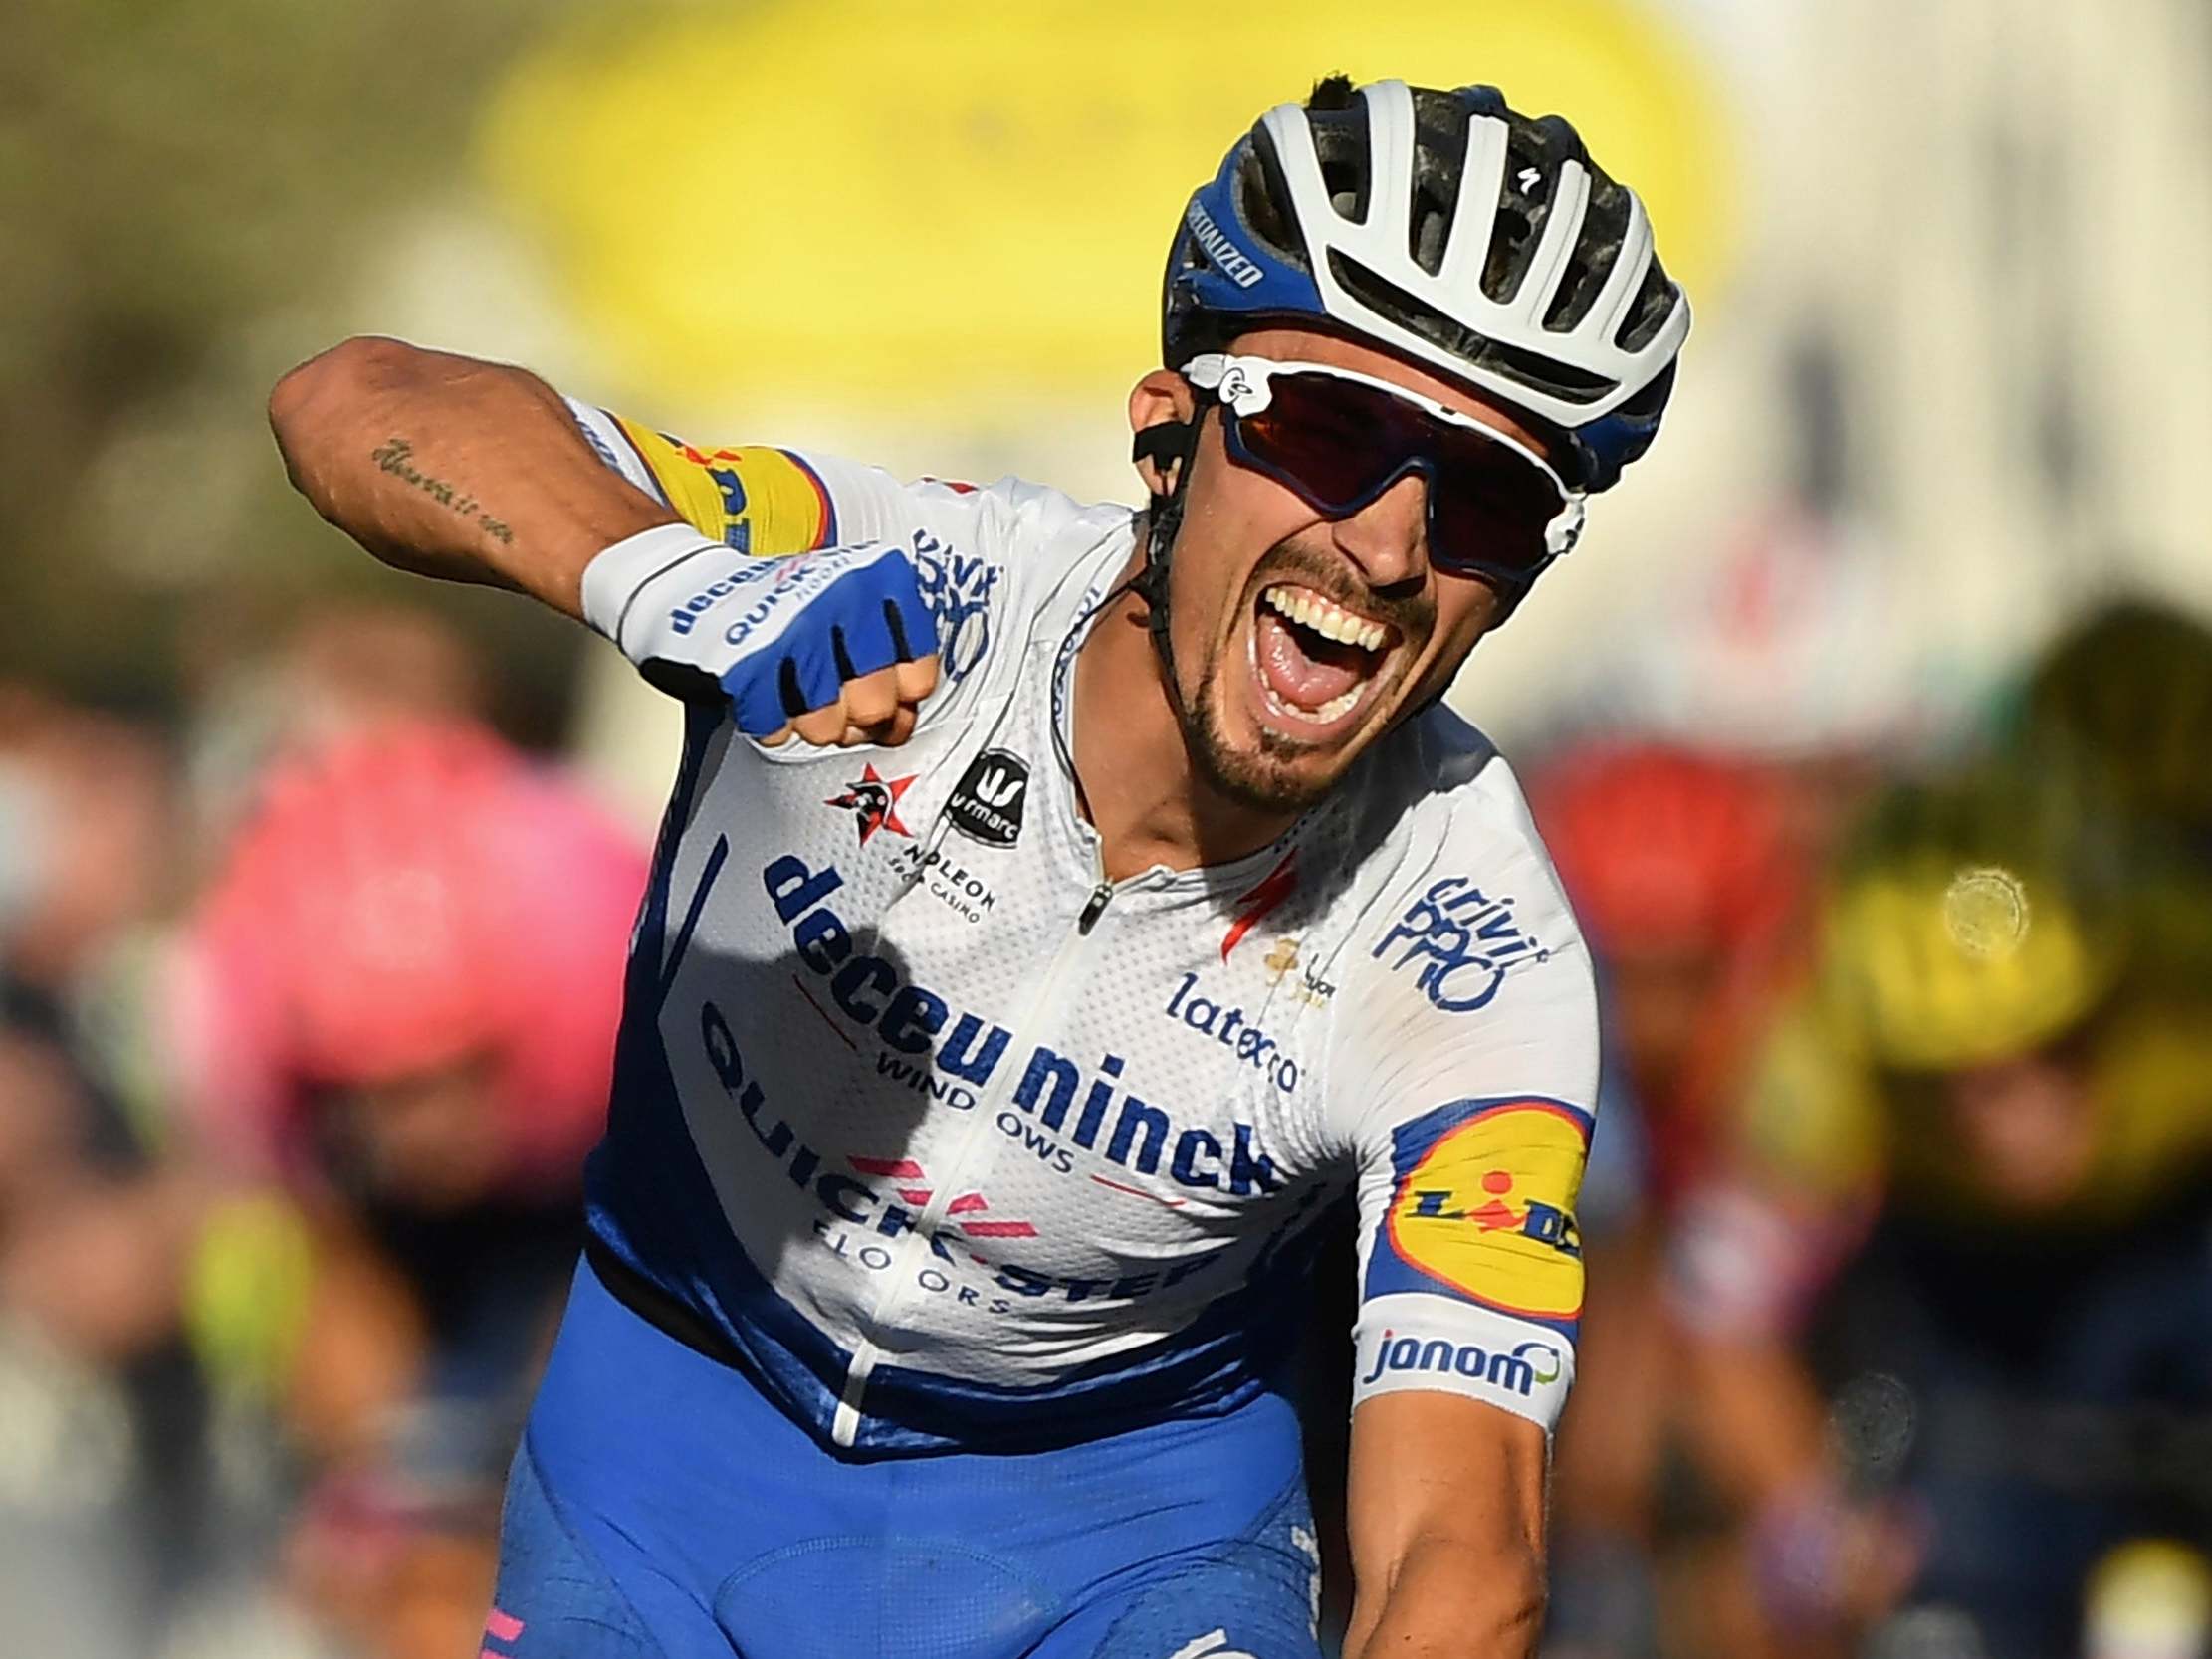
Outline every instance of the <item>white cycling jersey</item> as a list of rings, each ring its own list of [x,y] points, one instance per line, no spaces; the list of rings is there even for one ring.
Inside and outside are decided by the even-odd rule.
[[[937,620],[943,674],[910,742],[893,749],[764,748],[736,732],[723,707],[695,707],[633,954],[608,1134],[588,1177],[594,1255],[704,1328],[821,1439],[866,1450],[999,1449],[1227,1409],[1273,1381],[1303,1326],[1311,1228],[1333,1195],[1355,1191],[1360,1220],[1356,1399],[1402,1388],[1443,1388],[1551,1425],[1570,1385],[1583,1275],[1572,1213],[1597,1098],[1597,1024],[1591,964],[1513,778],[1487,739],[1438,706],[1407,722],[1276,844],[1226,865],[1107,882],[1066,761],[1074,650],[1133,547],[1133,514],[1013,480],[975,490],[763,447],[701,451],[579,404],[576,417],[607,461],[711,534],[759,554],[885,540],[909,551]],[[722,599],[706,595],[695,624],[729,626]]]

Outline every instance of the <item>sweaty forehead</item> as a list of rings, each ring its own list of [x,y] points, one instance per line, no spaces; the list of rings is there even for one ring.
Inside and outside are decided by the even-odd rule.
[[[1549,450],[1542,435],[1519,421],[1515,416],[1469,391],[1387,352],[1334,334],[1294,327],[1270,326],[1237,335],[1226,348],[1232,353],[1320,363],[1355,371],[1405,387],[1504,432],[1541,454]]]

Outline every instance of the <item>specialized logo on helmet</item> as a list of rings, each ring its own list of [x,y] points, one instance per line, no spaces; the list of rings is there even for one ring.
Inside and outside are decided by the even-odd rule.
[[[1397,1179],[1386,1221],[1370,1262],[1366,1295],[1442,1290],[1502,1312],[1564,1327],[1580,1314],[1584,1270],[1572,1209],[1587,1153],[1592,1121],[1586,1113],[1558,1101],[1528,1098],[1454,1103],[1398,1128],[1393,1140],[1393,1166]]]
[[[1264,271],[1222,233],[1201,203],[1195,197],[1187,207],[1186,218],[1198,242],[1212,260],[1240,287],[1249,289],[1263,280]]]

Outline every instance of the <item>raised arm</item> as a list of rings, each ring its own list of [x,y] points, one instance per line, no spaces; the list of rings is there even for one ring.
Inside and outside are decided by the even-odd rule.
[[[590,447],[558,393],[527,370],[366,336],[349,339],[293,369],[277,383],[270,400],[270,418],[291,479],[322,516],[385,563],[417,574],[514,588],[579,620],[581,570],[599,551],[649,526],[679,522],[677,515],[611,470]]]
[[[708,490],[681,496],[699,517],[689,519],[631,481],[579,425],[579,411],[527,370],[360,336],[290,371],[272,391],[270,417],[292,481],[321,514],[385,564],[423,575],[507,587],[530,595],[607,636],[657,686],[685,699],[727,700],[739,729],[773,746],[797,736],[822,745],[902,744],[917,726],[921,703],[937,685],[935,626],[903,544],[822,548],[830,517],[794,547],[721,523],[723,502],[745,499],[744,452],[729,452],[731,467],[707,467]],[[828,500],[810,471],[809,505]]]

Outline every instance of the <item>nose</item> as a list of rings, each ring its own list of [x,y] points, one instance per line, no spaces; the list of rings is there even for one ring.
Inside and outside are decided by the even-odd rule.
[[[1420,473],[1409,473],[1395,481],[1379,497],[1356,512],[1332,521],[1332,533],[1338,548],[1359,565],[1370,586],[1380,589],[1421,580],[1427,571],[1427,483]]]

